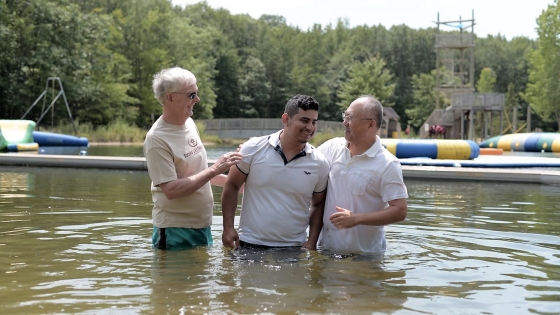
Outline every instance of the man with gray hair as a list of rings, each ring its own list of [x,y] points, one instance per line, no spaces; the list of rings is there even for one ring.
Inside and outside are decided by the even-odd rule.
[[[407,213],[407,190],[403,181],[401,165],[397,158],[384,148],[377,134],[381,124],[383,113],[383,108],[380,102],[370,95],[364,95],[354,100],[342,115],[345,132],[344,138],[334,138],[318,147],[318,151],[324,154],[330,165],[327,195],[324,210],[323,229],[318,243],[323,249],[359,253],[383,253],[386,248],[384,226],[404,220]]]
[[[213,195],[211,189],[211,184],[223,186],[226,176],[222,174],[241,161],[241,154],[232,152],[222,155],[215,164],[208,168],[206,151],[192,117],[195,104],[200,101],[195,77],[190,71],[177,67],[162,70],[154,76],[152,85],[155,97],[163,108],[163,113],[147,133],[143,148],[147,163],[151,184],[152,199],[154,204],[152,212],[153,226],[152,244],[155,248],[164,249],[185,248],[212,244],[211,228],[213,209]]]

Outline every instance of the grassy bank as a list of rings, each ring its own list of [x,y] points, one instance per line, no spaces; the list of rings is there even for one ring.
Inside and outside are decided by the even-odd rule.
[[[91,124],[87,123],[82,124],[75,122],[79,137],[87,137],[90,143],[107,144],[143,143],[146,135],[147,131],[134,125],[131,125],[121,120],[117,120],[106,126],[102,126],[94,128]],[[222,139],[215,135],[210,135],[205,133],[205,126],[201,123],[197,123],[198,128],[203,142],[208,145],[239,145],[248,139]],[[310,143],[316,147],[328,140],[334,137],[339,137],[343,135],[339,131],[337,132],[330,130],[319,132],[311,139]],[[72,135],[74,135],[74,130],[71,124],[70,123],[53,128],[41,128],[41,130],[51,132]]]

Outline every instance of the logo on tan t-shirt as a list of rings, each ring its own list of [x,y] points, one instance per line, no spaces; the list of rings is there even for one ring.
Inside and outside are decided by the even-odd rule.
[[[188,140],[188,144],[192,147],[196,147],[197,145],[197,139],[193,137],[190,137]]]

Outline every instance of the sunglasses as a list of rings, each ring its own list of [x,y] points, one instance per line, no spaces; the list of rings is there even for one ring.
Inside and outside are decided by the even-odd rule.
[[[173,94],[184,94],[188,95],[188,97],[192,100],[196,98],[196,97],[200,95],[196,92],[185,93],[179,92],[170,92]]]

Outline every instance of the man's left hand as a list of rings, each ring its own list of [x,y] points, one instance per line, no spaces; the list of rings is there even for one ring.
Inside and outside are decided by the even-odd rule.
[[[358,221],[356,219],[356,215],[354,214],[349,210],[336,206],[336,208],[337,212],[333,214],[329,217],[329,219],[333,225],[339,229],[347,228],[351,228],[357,225],[358,225]]]

